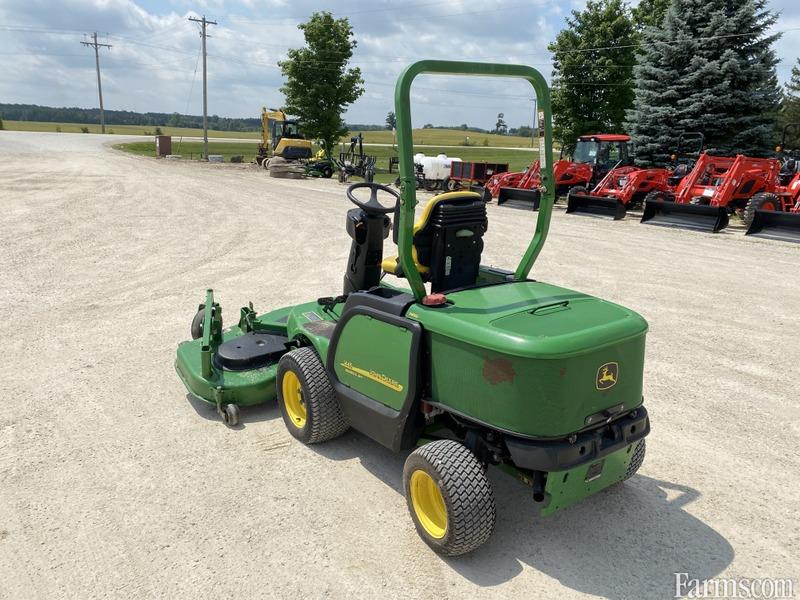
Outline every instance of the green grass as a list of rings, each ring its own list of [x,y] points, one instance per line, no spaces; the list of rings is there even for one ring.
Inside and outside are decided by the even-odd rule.
[[[463,145],[467,136],[469,136],[470,144],[474,147],[482,147],[485,141],[489,147],[508,147],[531,148],[531,138],[527,138],[515,136],[505,136],[450,129],[414,129],[413,136],[415,143],[421,145],[458,146]],[[393,133],[388,130],[382,131],[367,131],[363,133],[365,143],[378,143],[393,144]],[[353,134],[358,133],[354,130]]]
[[[257,151],[257,142],[252,142],[209,142],[209,154],[215,154],[222,155],[225,162],[229,162],[231,155],[243,155],[245,162],[253,162]],[[173,138],[172,145],[172,154],[179,154],[185,159],[201,159],[203,151],[203,143],[194,141],[181,143]],[[155,142],[151,141],[116,144],[113,148],[138,155],[155,157]]]
[[[478,148],[484,147],[484,142],[490,147],[530,148],[531,139],[515,136],[504,136],[449,129],[416,129],[413,133],[416,145],[461,146],[469,135],[471,147]],[[64,123],[25,121],[6,121],[3,126],[8,130],[44,132],[54,132],[59,130],[64,133],[80,133],[85,126],[92,133],[100,133],[100,126],[95,124]],[[127,135],[154,135],[156,126],[134,125],[107,125],[106,130],[108,134]],[[394,144],[393,135],[391,131],[363,131],[364,143]],[[209,130],[209,138],[238,138],[258,140],[261,132],[237,132]],[[164,135],[202,137],[203,131],[198,128],[182,128],[159,126]],[[349,145],[350,135],[355,135],[358,131],[352,131],[341,140]]]
[[[54,132],[59,130],[64,133],[81,133],[81,128],[85,127],[89,129],[89,133],[100,133],[100,125],[72,123],[38,122],[30,121],[13,121],[3,120],[5,130],[44,132]],[[107,134],[126,135],[155,135],[156,126],[134,125],[106,125]],[[182,128],[159,126],[164,135],[179,136],[195,136],[202,137],[204,130],[196,128]],[[258,132],[234,132],[209,130],[209,137],[238,138],[251,138],[255,140],[261,136]]]
[[[427,147],[421,148],[427,156],[443,153],[470,161],[507,162],[510,170],[523,170],[538,156],[538,152],[527,150],[510,150],[487,147],[470,147],[458,148]],[[253,162],[257,151],[257,144],[248,142],[209,142],[209,154],[220,154],[227,163],[232,155],[244,155],[244,162]],[[389,158],[396,155],[394,148],[383,146],[367,146],[364,151],[377,157],[377,169],[376,180],[382,182],[393,181],[396,175],[388,173]],[[202,155],[202,142],[185,142],[178,144],[177,140],[173,140],[172,149],[173,154],[181,154],[184,159],[199,159]],[[117,149],[138,155],[155,157],[155,143],[150,141],[114,145]]]

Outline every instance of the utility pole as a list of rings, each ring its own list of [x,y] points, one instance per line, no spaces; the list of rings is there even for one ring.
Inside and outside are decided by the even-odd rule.
[[[203,71],[203,118],[204,140],[204,158],[208,161],[208,142],[207,101],[207,53],[206,49],[207,25],[216,25],[216,21],[208,21],[203,14],[203,18],[199,19],[191,17],[188,20],[200,23],[202,27],[201,31],[202,45]]]
[[[537,107],[538,103],[537,98],[531,98],[534,107],[533,114],[533,122],[531,136],[531,148],[534,149],[534,138],[536,137],[537,129]]]
[[[89,47],[93,47],[95,52],[96,60],[97,81],[98,87],[100,111],[101,133],[105,134],[105,128],[104,113],[102,93],[101,82],[99,58],[99,48],[102,47],[111,48],[111,45],[107,44],[98,43],[97,38],[97,32],[92,33],[92,42],[82,41],[81,44]]]

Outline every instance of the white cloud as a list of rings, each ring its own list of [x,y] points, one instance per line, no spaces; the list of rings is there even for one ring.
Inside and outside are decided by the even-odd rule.
[[[2,25],[29,31],[2,31],[3,43],[0,52],[0,97],[1,101],[53,105],[97,106],[93,52],[79,44],[84,32],[96,31],[114,48],[101,51],[105,107],[143,111],[200,113],[201,107],[200,72],[195,73],[200,42],[197,26],[186,18],[203,12],[219,24],[209,28],[209,111],[224,116],[256,116],[262,105],[281,105],[281,75],[276,63],[289,48],[302,44],[303,38],[296,25],[312,12],[324,7],[339,16],[349,15],[358,43],[352,63],[362,69],[368,91],[348,111],[347,118],[353,122],[381,123],[393,104],[393,85],[401,69],[414,60],[431,58],[532,64],[549,79],[551,66],[547,45],[563,25],[564,8],[544,0],[489,0],[480,4],[463,0],[376,0],[371,4],[350,0],[322,3],[317,0],[240,0],[234,3],[215,0],[65,0],[55,3],[43,0],[4,0],[0,5]],[[413,115],[417,123],[493,125],[497,112],[504,112],[511,126],[531,122],[531,89],[523,82],[424,76],[415,83]],[[800,9],[794,0],[774,0],[784,12],[780,27],[800,26]],[[785,35],[776,48],[790,67],[800,43],[797,33]],[[586,2],[575,0],[571,5],[581,8]]]

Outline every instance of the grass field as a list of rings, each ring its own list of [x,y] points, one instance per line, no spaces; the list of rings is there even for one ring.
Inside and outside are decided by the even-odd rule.
[[[468,135],[471,147],[498,147],[529,148],[532,139],[515,136],[504,136],[449,129],[415,129],[414,134],[415,143],[422,145],[463,146]],[[46,132],[81,133],[81,127],[87,127],[90,133],[100,133],[100,125],[69,123],[60,123],[25,121],[10,121],[6,120],[3,127],[8,130]],[[156,126],[132,125],[106,125],[107,134],[128,135],[154,135]],[[363,131],[364,143],[393,144],[392,131]],[[209,138],[229,138],[260,139],[260,132],[236,132],[209,130]],[[159,126],[164,135],[178,136],[203,137],[202,128],[180,128]],[[350,136],[359,133],[356,129],[341,140],[349,144]]]
[[[87,124],[23,121],[15,121],[3,120],[5,130],[28,131],[45,132],[50,131],[55,132],[59,130],[64,133],[81,133],[81,127],[89,128],[89,133],[100,133],[100,125]],[[134,125],[106,125],[106,134],[129,135],[154,135],[156,126]],[[203,136],[203,129],[160,126],[163,135],[182,136]],[[258,139],[259,133],[255,132],[234,132],[209,130],[209,137],[240,138],[249,138]]]
[[[441,153],[471,161],[508,162],[510,171],[522,170],[538,157],[538,152],[524,149],[506,149],[487,147],[442,148],[444,147],[427,147],[419,149],[427,155],[436,155]],[[245,162],[253,162],[257,151],[257,144],[248,142],[209,142],[209,154],[222,154],[224,162],[229,162],[232,155],[242,155]],[[393,181],[396,175],[388,173],[389,157],[397,155],[393,148],[386,146],[367,146],[364,151],[377,157],[377,165],[376,181],[382,182]],[[181,154],[184,159],[199,159],[202,155],[202,142],[184,142],[180,144],[173,140],[172,150],[174,154]],[[127,143],[115,145],[116,149],[143,156],[155,156],[155,145],[153,141]]]

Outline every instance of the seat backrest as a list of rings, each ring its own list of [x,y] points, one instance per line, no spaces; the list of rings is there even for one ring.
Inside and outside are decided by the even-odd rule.
[[[482,238],[488,226],[485,203],[480,194],[472,192],[461,191],[441,194],[431,199],[420,218],[415,224],[413,241],[417,262],[428,269],[427,278],[431,283],[431,292],[438,292],[473,285],[477,280],[483,246]]]

